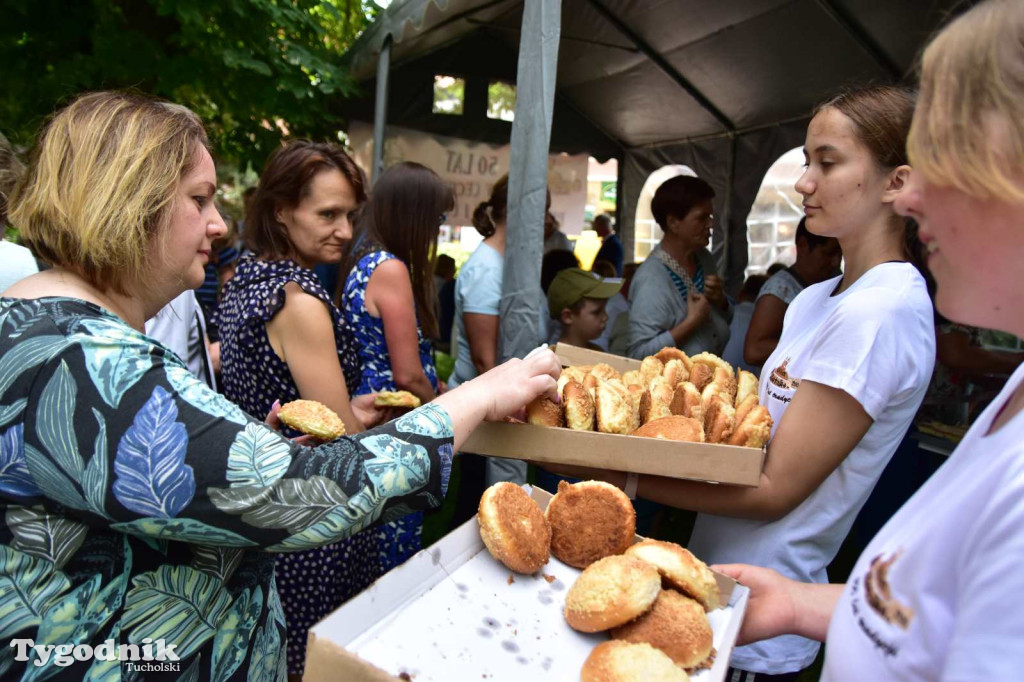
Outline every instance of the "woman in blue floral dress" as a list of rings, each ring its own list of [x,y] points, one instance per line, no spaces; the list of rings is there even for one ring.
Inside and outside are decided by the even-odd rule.
[[[433,259],[440,226],[454,203],[453,190],[431,170],[417,163],[399,163],[387,169],[374,186],[373,194],[360,222],[362,233],[360,244],[346,260],[343,272],[348,273],[342,286],[341,301],[346,326],[355,336],[360,367],[360,383],[354,394],[361,395],[382,391],[408,390],[426,403],[436,397],[438,386],[429,338],[437,337],[437,322],[434,307]],[[401,564],[421,548],[422,513],[416,512],[396,522],[397,534],[390,538],[388,527],[381,527],[385,535],[382,547],[391,566]]]
[[[454,451],[482,419],[500,419],[543,392],[553,397],[558,364],[552,353],[509,364],[388,424],[312,448],[294,443],[275,431],[276,412],[260,423],[194,377],[178,357],[143,333],[145,320],[181,293],[201,284],[212,241],[226,230],[213,201],[217,180],[201,122],[186,108],[123,93],[93,93],[77,99],[48,123],[24,180],[11,197],[11,215],[27,245],[54,267],[19,281],[0,297],[0,637],[43,645],[69,644],[95,651],[96,657],[59,666],[26,646],[27,661],[15,647],[0,646],[0,679],[122,681],[163,678],[228,682],[284,681],[284,617],[274,578],[274,554],[334,543],[376,523],[440,504]],[[127,654],[149,640],[163,641],[170,673],[139,672],[136,661],[109,660],[101,644],[124,645]]]

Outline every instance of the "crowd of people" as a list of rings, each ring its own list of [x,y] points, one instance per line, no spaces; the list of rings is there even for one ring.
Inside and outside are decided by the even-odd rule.
[[[216,172],[203,124],[188,108],[134,94],[97,91],[76,98],[47,122],[26,165],[0,140],[0,225],[17,227],[20,245],[0,240],[0,546],[3,576],[25,598],[0,602],[9,635],[45,637],[46,624],[73,612],[80,644],[159,636],[172,616],[182,665],[221,680],[300,678],[309,627],[422,548],[422,512],[443,503],[455,460],[461,473],[454,524],[473,515],[484,487],[499,481],[526,482],[526,463],[462,453],[462,444],[480,421],[507,418],[541,395],[555,400],[559,361],[549,350],[499,364],[499,333],[509,198],[504,176],[471,218],[483,240],[462,267],[436,251],[440,230],[456,203],[452,190],[432,169],[410,162],[393,165],[373,184],[340,145],[290,140],[270,154],[237,230],[218,210]],[[760,374],[759,397],[775,421],[759,486],[742,488],[653,476],[553,465],[541,482],[558,475],[609,481],[647,501],[698,513],[689,548],[752,589],[730,680],[794,680],[827,641],[826,679],[1010,679],[1019,673],[1024,619],[1004,600],[1023,587],[1016,566],[1024,556],[1024,455],[1021,451],[1022,356],[987,352],[971,340],[980,326],[1024,337],[1016,268],[1024,249],[1024,6],[1011,0],[987,0],[951,22],[924,51],[918,91],[888,85],[845,91],[817,107],[805,132],[805,170],[796,184],[806,213],[795,232],[795,260],[729,294],[709,250],[715,190],[703,179],[679,175],[657,188],[650,209],[664,236],[642,264],[627,263],[609,215],[592,221],[602,245],[590,269],[583,268],[549,208],[543,231],[539,342],[560,342],[640,359],[670,345],[692,355],[707,351]],[[868,544],[845,585],[830,585],[827,568],[922,410],[951,422],[949,394],[967,378],[1012,374],[947,462]],[[348,435],[321,443],[281,425],[280,405],[301,399],[318,401],[338,414]],[[409,391],[423,406],[399,413],[374,401],[381,391]],[[448,381],[438,378],[437,349],[455,358]],[[77,664],[84,675],[102,680],[104,660]],[[336,266],[336,284],[318,275],[323,266]],[[26,664],[0,660],[5,675]]]

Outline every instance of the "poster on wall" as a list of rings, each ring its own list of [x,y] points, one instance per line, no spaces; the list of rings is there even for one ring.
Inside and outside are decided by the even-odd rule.
[[[385,167],[404,161],[413,161],[429,167],[452,186],[456,201],[455,209],[448,214],[448,222],[453,225],[467,226],[472,224],[472,214],[477,205],[489,198],[494,183],[509,170],[509,145],[499,146],[421,132],[389,125],[385,139],[384,158]],[[584,227],[588,155],[550,155],[548,185],[552,195],[551,211],[567,235],[578,235]],[[370,169],[372,162],[372,125],[362,122],[352,122],[348,132],[355,160],[365,169]]]

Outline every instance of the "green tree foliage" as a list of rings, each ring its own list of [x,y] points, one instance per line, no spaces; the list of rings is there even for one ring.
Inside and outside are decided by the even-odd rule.
[[[261,165],[267,154],[285,135],[334,139],[342,121],[328,106],[328,99],[353,92],[355,85],[340,63],[340,55],[373,18],[377,8],[368,0],[79,0],[7,0],[0,23],[0,60],[3,76],[0,92],[0,128],[21,145],[28,145],[51,111],[81,91],[130,87],[192,107],[208,126],[217,155],[224,160]]]
[[[509,121],[513,121],[516,101],[516,86],[502,81],[492,81],[488,87],[488,106],[487,115],[489,118],[498,119]]]

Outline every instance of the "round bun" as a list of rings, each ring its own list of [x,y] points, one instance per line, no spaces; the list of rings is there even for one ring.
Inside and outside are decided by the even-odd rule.
[[[578,381],[570,380],[565,386],[562,393],[566,425],[569,429],[590,431],[594,430],[595,416],[595,407],[594,400],[590,392]]]
[[[643,375],[638,370],[626,371],[622,376],[622,381],[627,387],[634,386],[643,387]]]
[[[681,360],[675,359],[671,359],[665,363],[662,375],[671,387],[675,387],[679,383],[683,381],[687,381],[689,377],[689,371],[685,364]]]
[[[656,376],[661,376],[664,370],[664,363],[660,360],[653,356],[649,356],[643,359],[639,370],[643,378],[645,388],[649,385],[651,380]]]
[[[689,676],[661,651],[645,643],[632,643],[619,640],[611,640],[600,644],[594,648],[585,662],[581,672],[581,682],[688,682]]]
[[[377,406],[396,407],[413,409],[421,406],[422,402],[419,397],[407,391],[383,391],[376,394],[373,403]]]
[[[600,380],[605,381],[612,379],[621,379],[620,373],[609,365],[604,363],[598,363],[593,366],[590,371],[589,374]]]
[[[602,382],[596,388],[594,393],[597,430],[606,433],[629,434],[638,426],[639,412],[634,409],[633,401],[627,389],[625,394],[619,390],[609,382]]]
[[[720,604],[720,592],[714,575],[704,562],[696,558],[690,551],[674,543],[648,539],[631,546],[625,554],[647,562],[656,567],[668,584],[697,601],[708,611],[718,608]]]
[[[737,378],[737,392],[734,404],[738,407],[749,396],[757,396],[758,392],[758,380],[756,376],[750,372],[740,369]]]
[[[733,433],[735,426],[735,408],[718,394],[712,396],[705,406],[704,421],[704,429],[706,442],[713,443],[726,443]]]
[[[682,416],[669,416],[653,420],[637,429],[632,435],[637,436],[689,442],[703,442],[704,438],[703,426],[699,420]]]
[[[644,562],[625,556],[610,556],[596,562],[583,571],[567,593],[564,614],[569,625],[578,631],[590,633],[606,630],[625,624],[646,612],[656,600],[660,591],[661,579],[656,568]]]
[[[687,381],[679,383],[676,387],[670,409],[673,415],[677,415],[694,418],[703,423],[704,410],[702,397],[700,392],[691,382]]]
[[[702,352],[692,357],[691,360],[694,363],[702,362],[710,365],[714,367],[719,367],[723,369],[731,376],[735,376],[734,370],[730,363],[729,363],[718,356],[708,352]]]
[[[548,562],[551,531],[543,513],[535,501],[519,486],[509,482],[499,482],[486,490],[481,498],[477,516],[481,537],[490,554],[512,571],[523,574],[533,574]]]
[[[691,359],[681,350],[675,347],[664,347],[656,353],[654,357],[661,361],[663,364],[667,364],[671,360],[676,359],[681,360],[688,371],[692,364]]]
[[[281,406],[278,413],[278,417],[281,422],[294,429],[322,440],[332,440],[346,434],[344,423],[337,414],[321,403],[309,400],[296,400]]]
[[[582,384],[588,373],[577,367],[568,367],[562,369],[557,384],[557,389],[560,396],[563,393],[565,385],[570,381],[576,381]]]
[[[584,481],[573,485],[560,480],[557,494],[550,500],[545,515],[551,527],[551,553],[562,562],[577,568],[585,568],[599,559],[624,552],[633,543],[636,526],[636,515],[631,501],[621,490],[610,484],[598,481]]]
[[[735,418],[737,423],[741,423],[746,416],[748,412],[758,405],[758,399],[756,395],[747,395],[736,407],[736,411]]]
[[[658,376],[650,380],[649,387],[641,396],[639,407],[639,416],[641,424],[661,418],[671,416],[671,404],[674,397],[674,387],[664,377]]]
[[[713,633],[705,611],[698,602],[672,590],[662,590],[650,611],[635,620],[615,629],[611,633],[613,638],[635,643],[648,643],[668,655],[677,665],[690,671],[703,667],[709,660],[713,651]]]
[[[526,405],[526,411],[527,423],[535,425],[551,427],[559,427],[564,426],[564,419],[561,406],[552,401],[544,396],[540,396]]]
[[[767,408],[759,405],[754,407],[746,413],[742,421],[737,424],[732,435],[727,444],[748,447],[761,448],[767,443],[770,436],[773,421]]]
[[[703,362],[694,362],[690,370],[689,380],[695,387],[699,391],[703,391],[705,387],[713,381],[714,377],[714,366]]]

